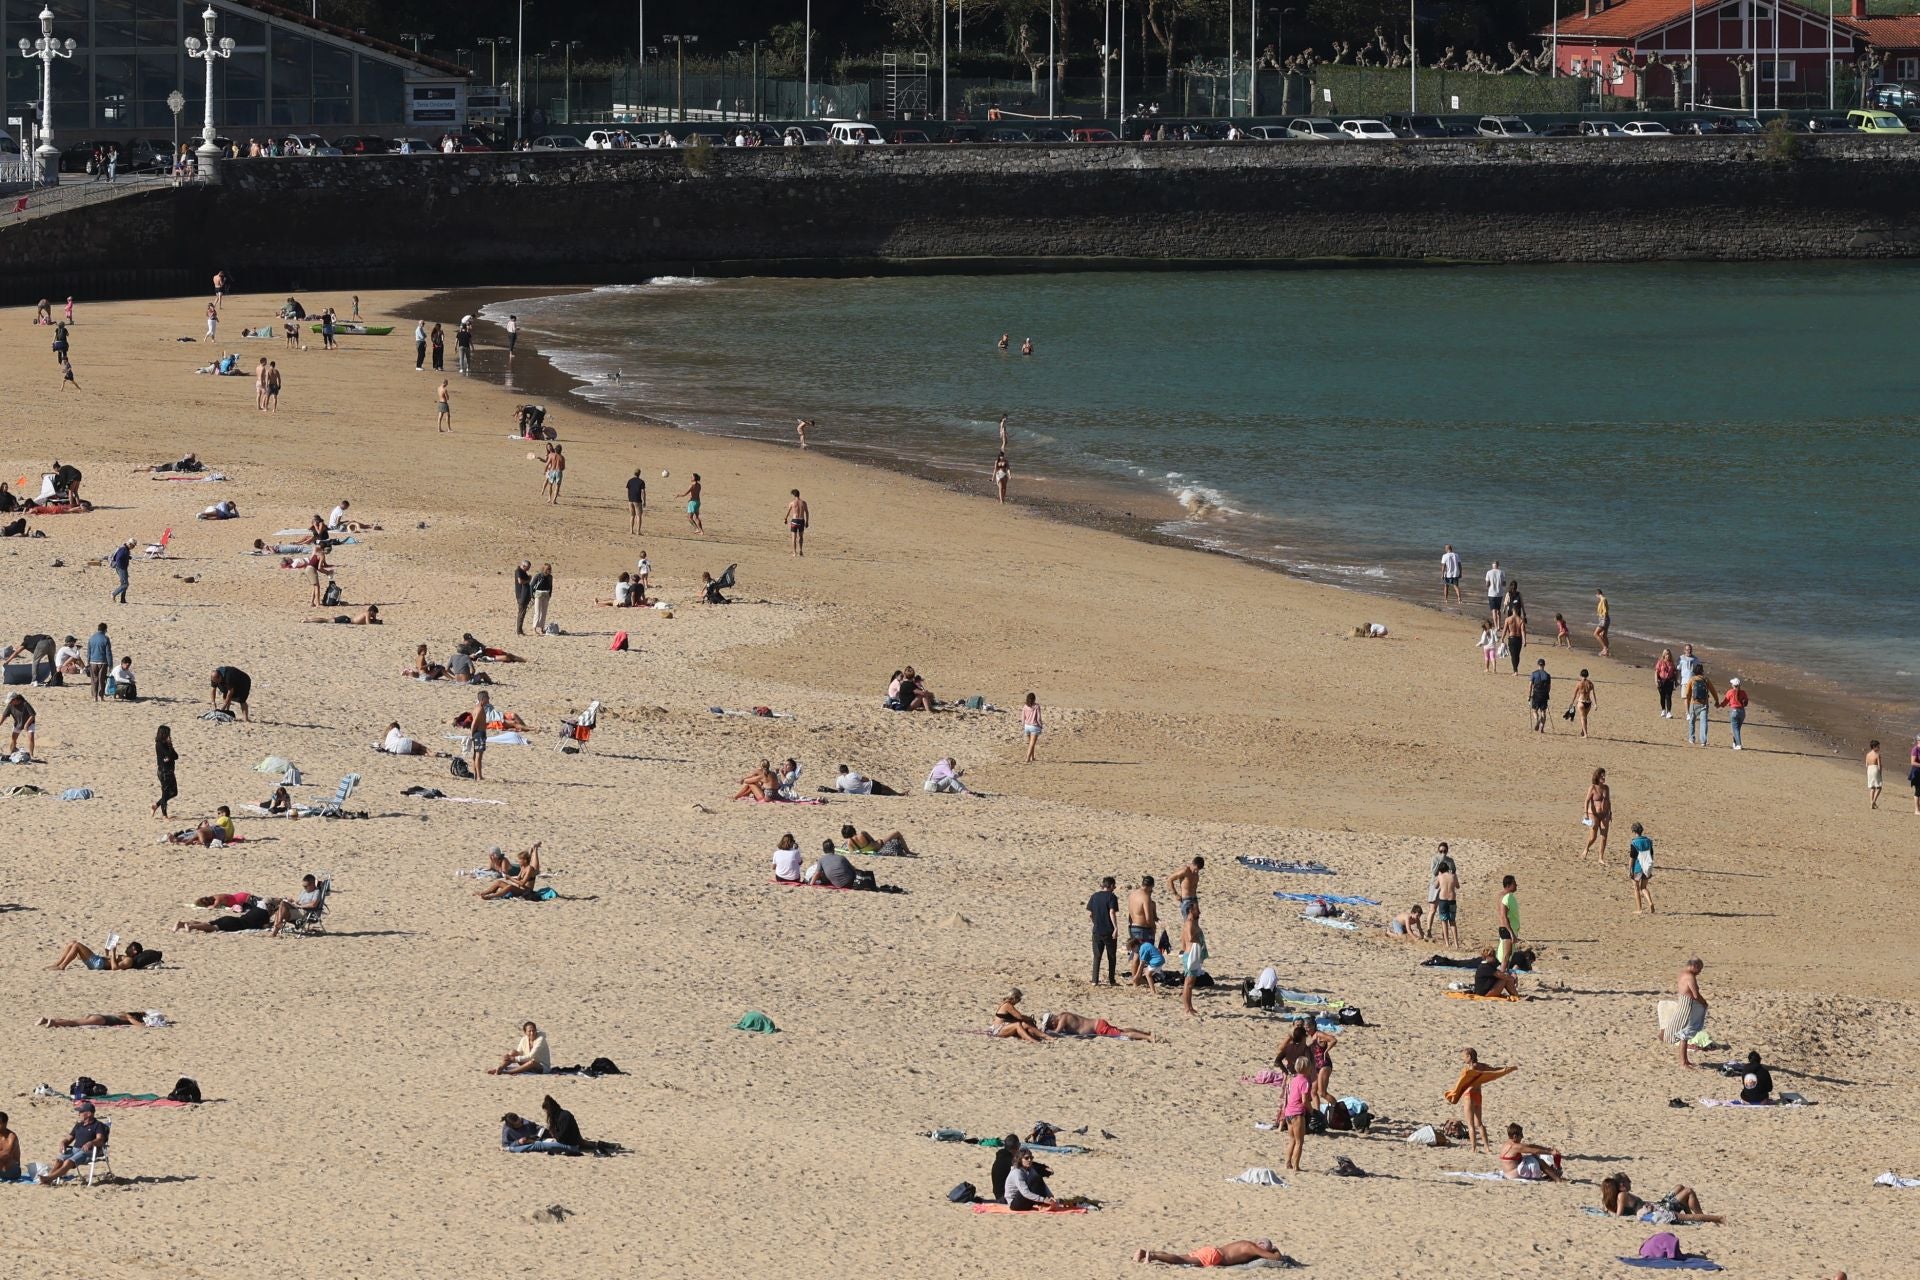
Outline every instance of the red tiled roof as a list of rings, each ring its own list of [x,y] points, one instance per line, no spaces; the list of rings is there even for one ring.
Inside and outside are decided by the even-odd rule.
[[[1851,17],[1842,15],[1836,19],[1837,24],[1854,30],[1877,48],[1886,49],[1920,48],[1920,15]]]
[[[1698,11],[1713,11],[1721,0],[1619,0],[1606,9],[1597,8],[1589,16],[1583,8],[1559,16],[1557,32],[1559,39],[1591,39],[1630,41],[1665,27]],[[1552,29],[1547,28],[1537,34],[1548,36]]]

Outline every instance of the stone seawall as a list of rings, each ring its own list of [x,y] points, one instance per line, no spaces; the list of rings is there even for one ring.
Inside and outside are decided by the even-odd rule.
[[[1798,138],[1784,139],[1449,141],[1406,143],[746,149],[255,160],[227,164],[221,186],[161,191],[0,227],[0,299],[15,303],[76,291],[90,296],[200,292],[219,266],[247,290],[625,281],[662,273],[860,274],[880,271],[1067,269],[1152,265],[1273,265],[1329,260],[1547,262],[1915,256],[1920,245],[1920,138]]]

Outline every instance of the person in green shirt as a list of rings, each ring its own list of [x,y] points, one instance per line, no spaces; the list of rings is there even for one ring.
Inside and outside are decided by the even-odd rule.
[[[1519,908],[1517,898],[1517,881],[1513,875],[1505,875],[1502,881],[1503,894],[1499,901],[1498,958],[1503,969],[1508,965],[1521,937]]]

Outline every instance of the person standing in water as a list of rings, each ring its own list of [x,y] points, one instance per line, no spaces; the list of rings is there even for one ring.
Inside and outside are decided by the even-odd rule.
[[[1451,597],[1456,603],[1461,601],[1459,584],[1461,579],[1461,565],[1460,558],[1451,544],[1446,544],[1441,559],[1443,582],[1442,598],[1444,603]]]
[[[699,473],[694,473],[689,487],[678,496],[687,500],[687,516],[690,527],[697,533],[705,534],[701,516],[702,482]]]
[[[997,346],[998,350],[1004,353],[1009,350],[1010,333],[1003,332],[998,341]]]
[[[998,495],[999,501],[1002,505],[1006,504],[1008,484],[1010,477],[1010,468],[1004,450],[998,454],[994,465],[993,476]]]
[[[1024,356],[1031,356],[1034,352],[1034,347],[1031,337],[1023,339],[1021,346],[1021,354]]]
[[[1602,589],[1596,588],[1595,593],[1596,624],[1593,634],[1599,644],[1599,656],[1610,657],[1610,649],[1608,639],[1610,626],[1609,605]]]
[[[798,447],[803,450],[807,448],[807,430],[813,425],[811,419],[801,418],[796,421],[796,432],[798,440]]]

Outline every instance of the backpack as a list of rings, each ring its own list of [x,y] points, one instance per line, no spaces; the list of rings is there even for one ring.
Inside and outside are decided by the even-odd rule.
[[[1352,1117],[1344,1103],[1337,1100],[1322,1107],[1327,1129],[1335,1131],[1351,1131],[1354,1126]]]
[[[953,1203],[971,1203],[977,1199],[977,1190],[972,1183],[963,1181],[950,1190],[947,1194],[947,1199]]]
[[[1362,1026],[1367,1025],[1361,1010],[1355,1006],[1343,1006],[1335,1015],[1336,1020],[1343,1026]]]
[[[72,1083],[69,1090],[69,1096],[75,1099],[89,1098],[104,1096],[108,1091],[106,1086],[86,1076],[81,1076]]]
[[[178,1079],[172,1091],[167,1095],[170,1100],[195,1104],[202,1102],[201,1090],[196,1081],[186,1076]]]
[[[1278,994],[1276,989],[1253,986],[1253,979],[1242,979],[1243,1006],[1249,1008],[1273,1008],[1277,1001]]]
[[[1315,1109],[1310,1109],[1305,1113],[1306,1129],[1307,1133],[1316,1135],[1324,1133],[1329,1128],[1327,1117],[1322,1111]]]
[[[589,1065],[587,1069],[588,1074],[624,1074],[611,1059],[604,1057],[596,1057]]]
[[[450,760],[449,768],[451,776],[460,779],[472,779],[473,775],[471,769],[462,757],[456,756]]]

